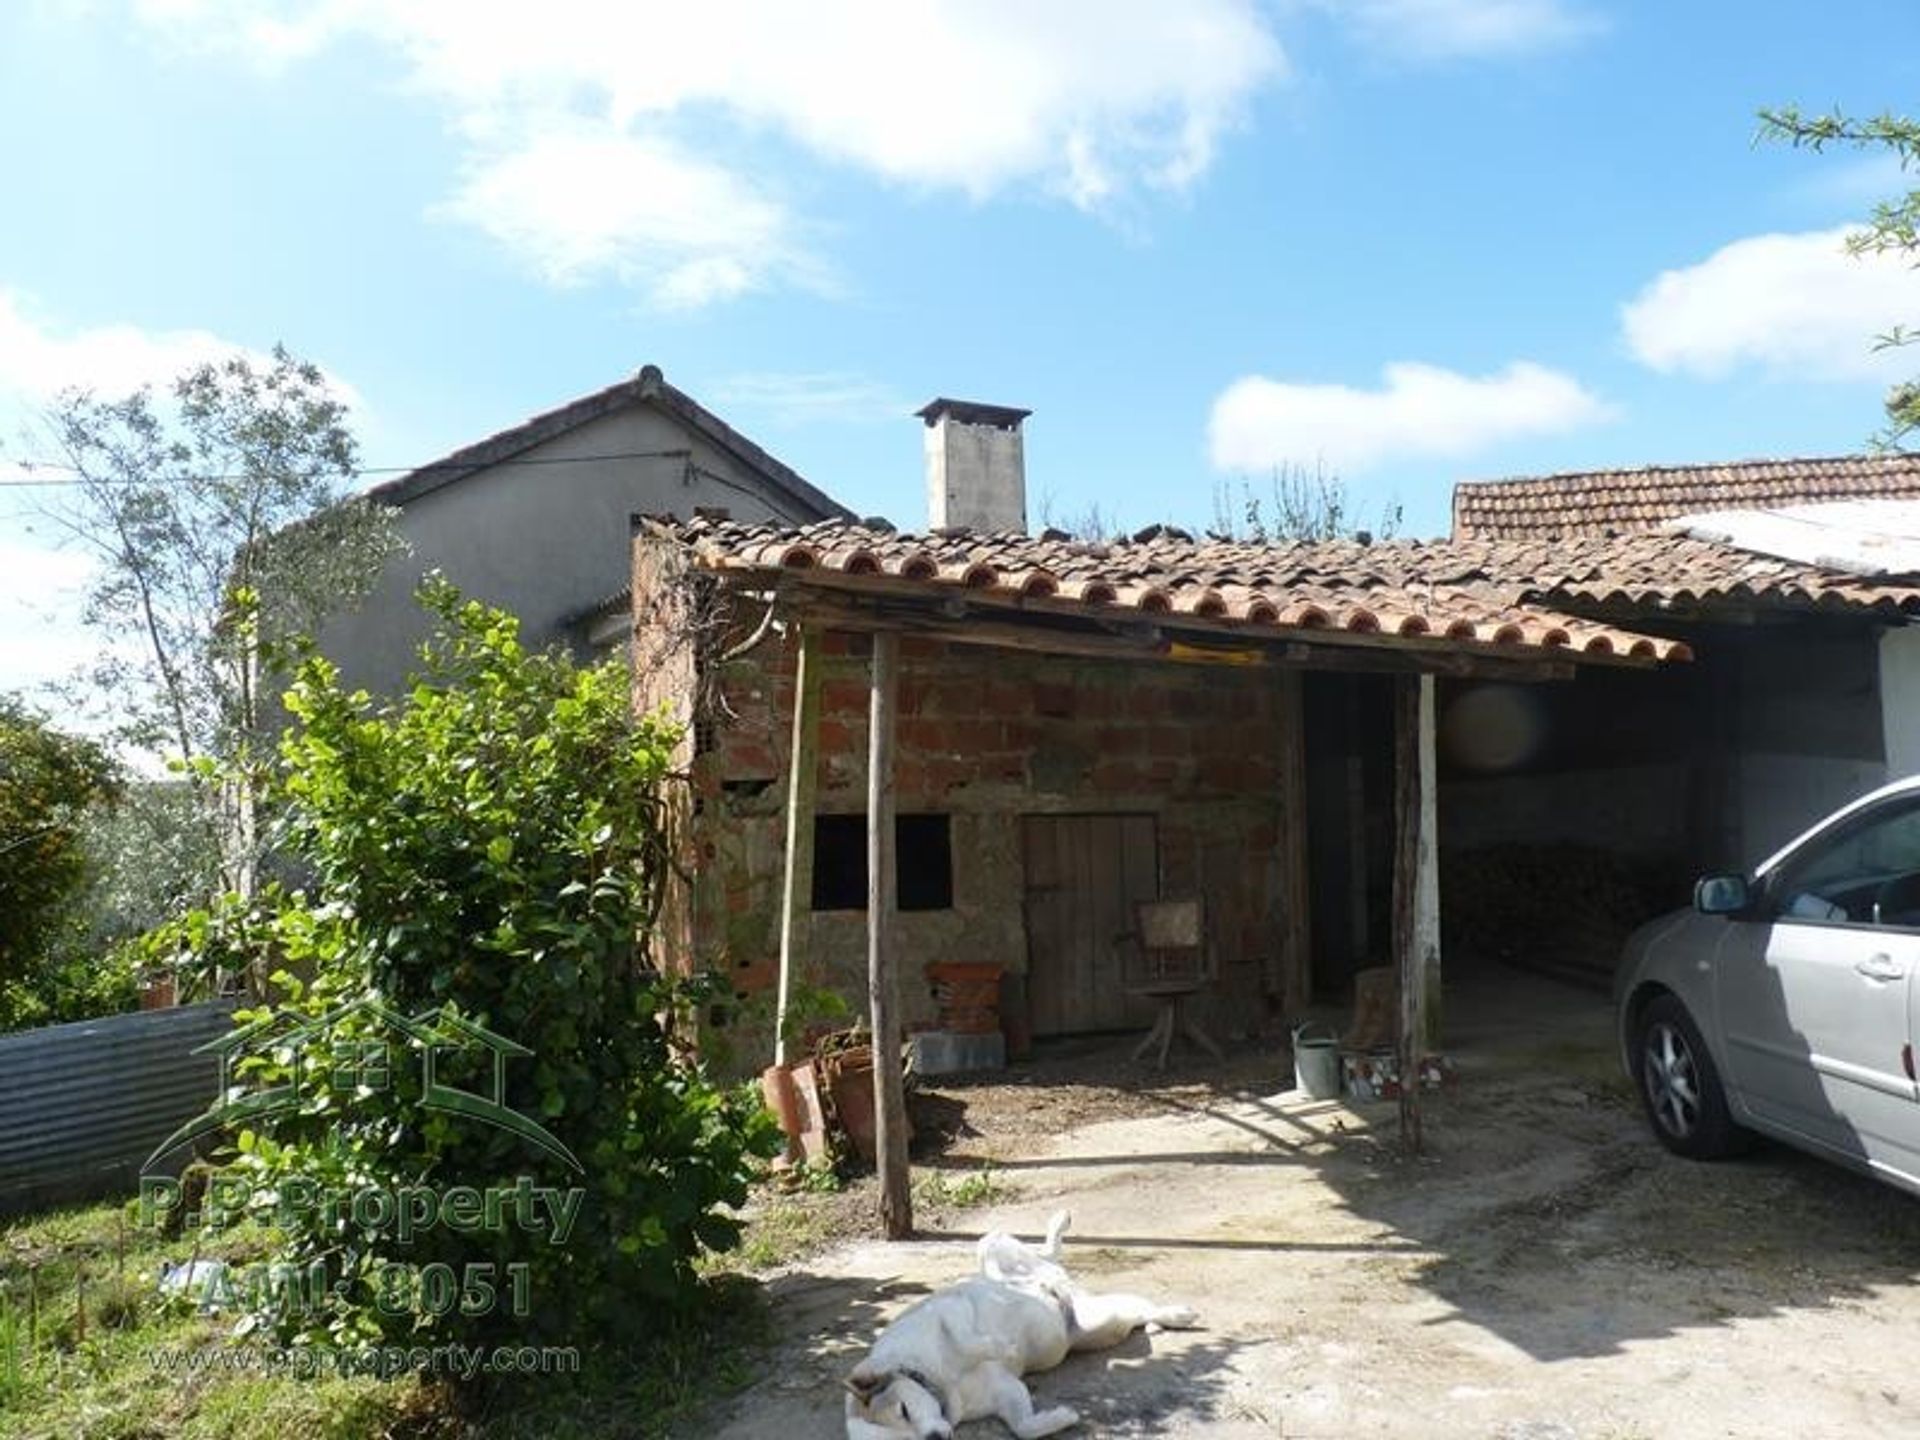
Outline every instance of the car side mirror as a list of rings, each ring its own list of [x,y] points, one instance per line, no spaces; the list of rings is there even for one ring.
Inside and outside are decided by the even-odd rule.
[[[1727,873],[1706,876],[1696,882],[1693,899],[1695,909],[1703,914],[1729,916],[1741,914],[1751,908],[1752,892],[1746,877],[1738,874]]]

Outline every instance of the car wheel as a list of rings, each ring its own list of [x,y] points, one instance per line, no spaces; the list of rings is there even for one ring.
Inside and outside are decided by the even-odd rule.
[[[1645,1007],[1638,1024],[1635,1067],[1641,1098],[1656,1137],[1671,1152],[1694,1159],[1714,1159],[1740,1150],[1746,1134],[1732,1121],[1717,1069],[1698,1029],[1683,1005],[1672,995],[1660,995]]]

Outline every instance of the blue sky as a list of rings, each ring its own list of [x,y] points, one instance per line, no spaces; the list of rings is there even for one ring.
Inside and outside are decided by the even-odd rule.
[[[412,465],[648,363],[861,512],[921,521],[920,435],[906,413],[936,393],[1029,407],[1029,489],[1035,512],[1207,524],[1217,488],[1281,465],[1323,463],[1347,482],[1363,514],[1396,500],[1412,533],[1441,533],[1456,478],[1862,449],[1899,363],[1869,351],[1874,331],[1920,315],[1920,276],[1840,255],[1837,231],[1906,182],[1882,161],[1754,146],[1756,108],[1781,103],[1914,113],[1920,17],[1910,0],[1817,7],[1791,3],[1608,4],[1601,0],[1242,0],[774,5],[180,0],[29,0],[0,8],[0,445],[32,459],[17,427],[61,383],[118,391],[219,347],[286,345],[324,365],[355,398],[367,464]],[[0,686],[42,677],[68,657],[77,557],[55,553],[17,517],[31,490],[0,493]]]

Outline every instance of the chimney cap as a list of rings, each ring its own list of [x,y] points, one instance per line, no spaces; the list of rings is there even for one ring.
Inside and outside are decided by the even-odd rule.
[[[944,417],[950,417],[960,423],[992,426],[1007,429],[1017,429],[1023,420],[1034,412],[1028,409],[938,397],[914,413],[931,427]]]

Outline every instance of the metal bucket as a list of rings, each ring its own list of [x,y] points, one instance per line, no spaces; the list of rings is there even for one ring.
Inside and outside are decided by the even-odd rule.
[[[1336,1100],[1341,1094],[1340,1063],[1337,1039],[1330,1033],[1309,1038],[1308,1032],[1316,1027],[1308,1023],[1296,1029],[1292,1035],[1296,1089],[1313,1100]]]

